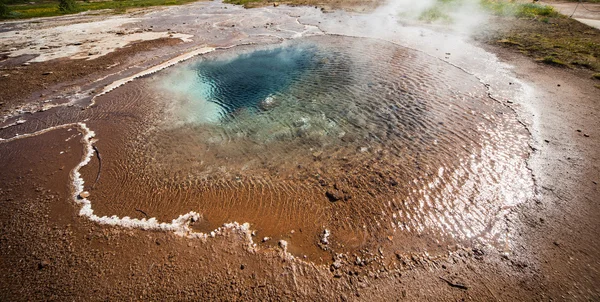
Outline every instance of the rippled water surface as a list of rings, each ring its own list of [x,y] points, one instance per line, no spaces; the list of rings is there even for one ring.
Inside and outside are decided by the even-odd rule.
[[[167,220],[192,210],[203,214],[203,218],[195,227],[207,231],[229,221],[249,222],[260,237],[289,240],[292,253],[314,259],[325,256],[327,252],[346,252],[382,246],[385,251],[444,253],[448,246],[482,243],[501,245],[507,236],[501,218],[511,207],[530,198],[533,184],[526,163],[528,134],[509,109],[489,98],[485,86],[474,77],[444,62],[421,53],[377,40],[323,36],[301,39],[276,46],[246,47],[217,51],[127,85],[99,99],[95,122],[103,124],[97,145],[102,150],[112,150],[104,155],[102,178],[94,185],[98,165],[91,164],[82,171],[93,195],[96,214],[140,217],[151,216]],[[327,229],[332,235],[323,242],[322,235]]]

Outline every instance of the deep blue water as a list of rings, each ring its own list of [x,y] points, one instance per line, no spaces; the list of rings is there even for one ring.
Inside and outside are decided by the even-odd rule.
[[[238,56],[231,60],[208,60],[200,62],[194,66],[199,81],[207,85],[202,93],[207,101],[214,102],[221,106],[225,112],[230,113],[242,108],[253,110],[258,109],[258,104],[268,97],[284,90],[290,86],[299,78],[317,66],[316,49],[308,47],[283,47],[274,49],[256,51]]]

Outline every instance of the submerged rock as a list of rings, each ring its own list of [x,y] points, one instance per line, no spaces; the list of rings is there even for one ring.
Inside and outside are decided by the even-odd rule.
[[[280,103],[272,96],[268,96],[268,97],[261,101],[258,105],[259,108],[264,111],[270,110],[278,106],[279,106]]]

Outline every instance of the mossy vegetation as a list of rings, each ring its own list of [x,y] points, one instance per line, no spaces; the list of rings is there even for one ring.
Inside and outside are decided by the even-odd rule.
[[[84,11],[108,9],[115,13],[121,13],[131,8],[140,8],[154,6],[177,5],[198,1],[196,0],[126,0],[104,1],[98,1],[52,0],[35,0],[31,1],[17,0],[4,0],[8,11],[5,15],[0,15],[0,19],[17,19],[54,16],[75,13]],[[0,6],[0,12],[3,10]]]
[[[59,3],[58,7],[60,12],[65,13],[74,13],[78,11],[78,6],[75,0],[60,0]]]
[[[495,15],[502,16],[513,16],[519,18],[531,18],[556,17],[560,14],[550,6],[531,3],[518,3],[505,1],[483,0],[481,2],[482,7]]]
[[[551,65],[563,67],[564,67],[568,66],[562,61],[553,56],[547,56],[540,59],[538,59],[538,61]]]
[[[495,33],[496,43],[505,47],[514,48],[520,52],[535,59],[540,62],[556,66],[583,69],[595,72],[600,72],[600,31],[578,22],[572,19],[560,17],[552,18],[548,23],[535,20],[516,20],[514,25],[510,30],[502,29]]]
[[[10,12],[10,10],[6,4],[2,1],[0,1],[0,18],[9,16]]]

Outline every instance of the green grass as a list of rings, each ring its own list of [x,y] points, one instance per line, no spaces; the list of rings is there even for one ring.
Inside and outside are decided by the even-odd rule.
[[[599,80],[600,80],[600,73],[596,73],[592,75],[592,78]]]
[[[546,64],[562,67],[566,67],[569,66],[559,59],[553,56],[546,56],[542,58],[537,60],[539,61]]]
[[[550,23],[550,18],[560,16],[559,13],[550,6],[528,3],[516,3],[499,0],[480,0],[480,6],[485,10],[492,14],[500,16],[513,16],[519,18],[539,18],[541,22]],[[428,22],[439,21],[449,23],[453,22],[450,13],[457,7],[464,4],[465,0],[437,0],[435,5],[426,10],[420,15],[419,20]],[[236,0],[240,2],[245,0]]]
[[[502,16],[514,16],[518,18],[556,17],[558,17],[560,14],[550,6],[528,3],[518,3],[502,1],[486,0],[482,0],[481,3],[482,7],[495,15]],[[547,18],[545,22],[547,22]]]
[[[561,18],[553,21],[553,24],[546,24],[541,22],[529,21],[529,28],[506,32],[501,33],[496,42],[507,47],[514,47],[524,54],[536,58],[541,62],[557,66],[566,66],[591,70],[596,72],[600,71],[600,37],[595,30],[588,30],[582,25],[573,20],[566,18]]]
[[[135,8],[140,8],[154,6],[177,5],[184,4],[197,1],[198,0],[126,0],[106,1],[94,2],[78,1],[76,2],[77,6],[73,11],[65,12],[59,10],[59,1],[46,0],[44,1],[38,1],[33,4],[25,3],[7,5],[10,11],[6,16],[0,16],[0,19],[17,19],[54,16],[93,10],[111,9],[116,13],[124,12],[126,9]]]
[[[252,3],[265,2],[262,0],[224,0],[225,4],[226,3],[237,5],[241,5],[245,7],[249,7]]]

